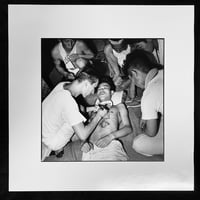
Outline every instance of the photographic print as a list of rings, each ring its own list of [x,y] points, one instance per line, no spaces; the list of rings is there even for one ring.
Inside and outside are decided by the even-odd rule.
[[[164,39],[137,38],[133,39],[120,38],[94,39],[58,38],[42,38],[41,43],[42,53],[41,57],[42,61],[42,149],[42,161],[51,161],[55,162],[60,161],[164,161],[164,131],[163,127],[164,119],[163,110],[164,90]],[[85,88],[84,83],[88,83],[92,87]]]
[[[149,191],[162,190],[173,191],[194,190],[194,122],[193,115],[194,95],[193,91],[194,59],[194,6],[190,5],[185,6],[99,5],[8,5],[9,70],[9,191],[135,191],[142,190]]]

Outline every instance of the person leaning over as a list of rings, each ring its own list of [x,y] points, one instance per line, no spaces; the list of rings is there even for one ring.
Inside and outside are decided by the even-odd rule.
[[[106,110],[99,110],[97,114],[93,120],[88,124],[84,125],[85,118],[80,112],[77,104],[74,98],[80,95],[84,97],[90,94],[94,93],[94,89],[98,84],[98,79],[92,68],[86,72],[81,72],[72,83],[63,86],[65,90],[60,90],[55,92],[53,91],[46,97],[42,103],[42,161],[50,155],[51,151],[58,151],[64,147],[70,140],[75,134],[82,140],[85,140],[95,128],[101,119],[107,112]]]
[[[159,154],[163,154],[163,70],[161,65],[154,63],[152,63],[148,56],[144,52],[143,50],[136,50],[128,55],[126,60],[125,69],[127,73],[128,71],[129,76],[135,84],[137,86],[144,89],[141,101],[141,106],[142,118],[140,124],[140,126],[143,131],[143,133],[135,137],[133,141],[133,148],[138,152],[145,155],[149,156]]]

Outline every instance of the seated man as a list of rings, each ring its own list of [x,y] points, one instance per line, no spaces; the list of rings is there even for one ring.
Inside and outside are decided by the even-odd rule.
[[[144,90],[141,101],[141,107],[142,117],[140,125],[143,133],[139,135],[134,139],[133,144],[133,148],[138,152],[142,154],[150,156],[153,155],[163,154],[163,83],[164,85],[163,76],[163,71],[162,66],[152,62],[151,60],[143,50],[136,50],[128,55],[125,66],[130,78],[134,81],[136,85]]]
[[[114,94],[115,87],[110,77],[105,77],[101,79],[101,80],[97,90],[97,95],[99,103],[99,109],[104,108],[108,110],[108,112],[99,122],[97,126],[88,139],[88,141],[84,143],[81,149],[83,151],[82,160],[127,160],[128,158],[124,150],[122,145],[118,139],[119,138],[129,134],[133,131],[131,127],[127,109],[126,109],[125,105],[121,103],[117,105],[113,105],[111,99],[113,92]],[[96,116],[96,112],[92,112],[90,120],[92,120]]]
[[[63,38],[64,39],[60,39],[60,42],[53,48],[51,53],[55,66],[58,71],[66,80],[73,79],[79,71],[87,64],[88,60],[92,59],[94,56],[93,52],[89,49],[83,41],[79,40]]]

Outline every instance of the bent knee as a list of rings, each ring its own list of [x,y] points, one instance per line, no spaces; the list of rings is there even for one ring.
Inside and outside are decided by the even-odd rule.
[[[145,140],[147,136],[144,134],[140,134],[142,135],[138,135],[133,141],[132,148],[137,152],[146,156],[152,156],[152,154],[150,150],[149,151],[149,146],[147,144]]]
[[[140,136],[135,137],[133,141],[132,148],[137,152],[141,152],[143,148],[143,144],[141,139],[142,135],[138,135]]]

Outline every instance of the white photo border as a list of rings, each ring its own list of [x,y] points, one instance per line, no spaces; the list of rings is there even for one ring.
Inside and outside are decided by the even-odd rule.
[[[9,5],[8,10],[9,40],[9,191],[100,191],[163,190],[194,190],[194,165],[193,161],[194,141],[194,118],[193,114],[194,102],[193,84],[194,62],[194,6],[153,6],[97,5]],[[46,163],[40,161],[41,149],[41,38],[63,38],[165,38],[165,89],[165,162],[158,162],[86,162]]]

